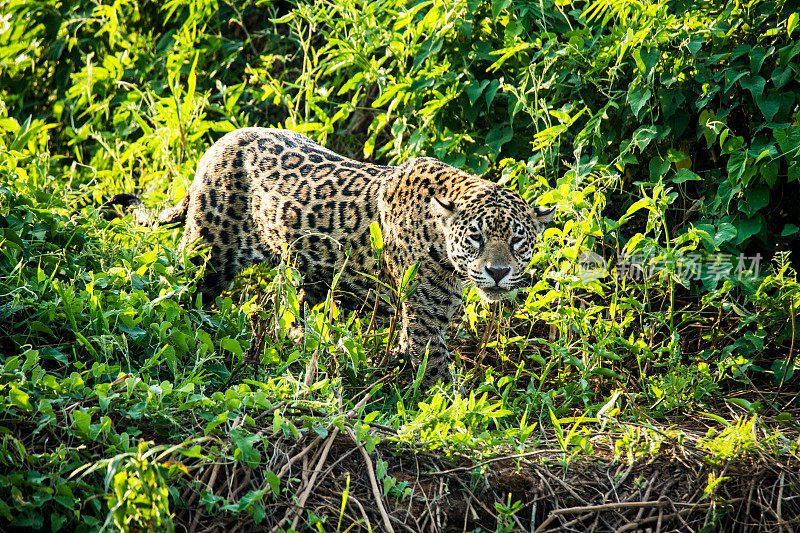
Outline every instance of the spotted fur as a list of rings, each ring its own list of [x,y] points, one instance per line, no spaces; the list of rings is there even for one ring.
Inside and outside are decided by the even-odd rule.
[[[247,128],[228,133],[207,151],[200,161],[194,180],[182,202],[160,213],[159,223],[185,223],[181,249],[197,241],[211,248],[206,273],[199,286],[207,301],[218,295],[241,269],[259,262],[277,263],[288,246],[302,276],[304,298],[311,306],[324,301],[335,272],[343,271],[335,289],[345,308],[355,309],[374,300],[374,283],[365,274],[378,276],[397,287],[408,267],[418,264],[417,289],[401,306],[399,351],[418,366],[427,352],[428,360],[422,386],[428,387],[437,381],[450,382],[449,355],[444,334],[468,283],[472,281],[483,298],[494,301],[524,284],[524,271],[532,256],[535,237],[553,217],[554,209],[532,208],[516,193],[431,158],[418,158],[392,168],[349,160],[317,144],[301,134],[279,129]],[[369,224],[379,220],[385,245],[380,265],[372,258]],[[120,195],[108,203],[124,203]]]

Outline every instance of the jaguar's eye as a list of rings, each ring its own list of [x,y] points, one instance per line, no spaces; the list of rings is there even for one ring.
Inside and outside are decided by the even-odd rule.
[[[514,235],[510,240],[510,245],[513,251],[517,249],[521,246],[524,241],[523,237],[518,235]]]
[[[482,234],[473,234],[468,236],[468,239],[470,243],[474,248],[479,249],[483,246],[484,242],[484,238]]]

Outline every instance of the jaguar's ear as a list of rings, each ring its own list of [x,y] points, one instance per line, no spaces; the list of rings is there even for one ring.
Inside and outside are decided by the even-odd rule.
[[[532,209],[534,221],[541,224],[546,224],[552,221],[553,218],[556,211],[556,206],[549,208],[534,207]]]
[[[447,225],[457,213],[457,209],[455,203],[447,199],[441,197],[433,196],[430,202],[430,208],[431,212],[442,224]]]

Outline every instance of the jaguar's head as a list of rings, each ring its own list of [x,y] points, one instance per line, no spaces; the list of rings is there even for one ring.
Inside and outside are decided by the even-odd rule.
[[[493,184],[479,186],[459,198],[451,199],[435,196],[431,200],[431,210],[445,236],[448,257],[458,274],[475,285],[481,297],[488,301],[500,300],[510,291],[524,285],[526,280],[524,273],[532,258],[535,240],[553,218],[556,207],[546,208],[532,207],[517,193]]]

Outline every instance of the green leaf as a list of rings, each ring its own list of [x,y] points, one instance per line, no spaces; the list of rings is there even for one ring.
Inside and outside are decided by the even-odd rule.
[[[758,75],[752,76],[747,75],[741,79],[740,84],[743,88],[751,92],[753,99],[757,101],[763,93],[767,81],[762,77]]]
[[[788,358],[784,358],[782,359],[778,359],[773,362],[771,366],[771,370],[773,371],[776,383],[780,382],[783,377],[785,372],[785,379],[790,381],[793,377],[795,372],[795,366],[793,362],[789,365],[790,362]]]
[[[261,490],[251,490],[246,493],[240,500],[236,507],[236,511],[239,512],[243,511],[251,507],[256,502],[262,499],[266,493],[266,488]]]
[[[646,198],[639,200],[633,204],[627,209],[625,214],[623,218],[626,218],[640,209],[645,208],[649,210],[653,210],[652,201]]]
[[[53,513],[50,517],[50,523],[52,532],[58,532],[63,526],[67,522],[68,518],[60,513]]]
[[[280,480],[276,474],[270,470],[265,471],[265,478],[269,485],[275,496],[278,497],[280,492]]]
[[[561,449],[566,451],[567,446],[565,440],[562,428],[555,414],[552,409],[548,408],[550,420],[556,430],[555,433]]]
[[[787,66],[796,55],[800,53],[800,40],[786,46],[779,49],[779,56],[781,65]]]
[[[793,224],[786,224],[783,229],[781,233],[781,236],[788,236],[796,234],[800,229],[797,225]]]
[[[171,345],[166,345],[162,351],[161,355],[166,362],[173,376],[177,376],[178,372],[177,364],[177,360],[175,348]]]
[[[713,239],[716,248],[719,248],[721,244],[730,241],[734,239],[738,233],[736,229],[732,224],[726,222],[722,222],[718,227]]]
[[[19,367],[20,360],[18,355],[15,355],[8,358],[3,366],[3,370],[7,372],[12,372]]]
[[[769,189],[762,185],[750,189],[747,194],[743,195],[739,202],[739,210],[744,213],[750,218],[760,210],[769,204],[770,196]]]
[[[141,418],[147,405],[147,401],[142,401],[137,403],[128,409],[123,411],[128,416],[133,419],[137,420]]]
[[[401,281],[400,288],[401,292],[406,290],[409,286],[409,285],[415,278],[419,268],[419,263],[415,263],[415,264],[407,268],[405,272]]]
[[[740,220],[735,223],[738,231],[737,244],[740,244],[752,236],[757,234],[761,231],[763,218],[759,213],[755,216],[750,218]]]
[[[652,180],[656,181],[660,178],[666,174],[670,167],[670,161],[667,159],[663,159],[657,155],[650,159],[649,164],[649,175]]]
[[[659,134],[657,130],[651,126],[640,126],[633,134],[631,140],[631,145],[642,151],[654,140],[658,138]]]
[[[686,168],[682,168],[678,170],[675,179],[674,177],[672,181],[675,183],[683,183],[687,181],[694,181],[703,180],[700,176]]]
[[[779,128],[774,130],[774,134],[780,148],[784,155],[791,160],[797,158],[797,147],[800,146],[800,126],[795,125],[791,125],[784,128]]]
[[[17,135],[11,144],[10,149],[11,151],[22,150],[34,134],[45,125],[37,120],[31,128],[32,121],[32,117],[30,114],[22,126],[18,131]]]
[[[765,95],[756,99],[756,103],[764,116],[766,122],[771,122],[780,109],[781,105],[781,96],[774,91],[770,91]]]
[[[726,400],[727,402],[741,407],[749,412],[752,412],[752,403],[747,400],[743,398],[727,398]]]
[[[121,332],[127,335],[130,340],[135,342],[145,337],[146,335],[146,331],[138,326],[129,327],[123,323],[120,322],[117,326]]]
[[[282,428],[284,424],[284,420],[279,410],[275,410],[273,417],[273,422],[272,427],[273,433],[278,434],[282,431]]]
[[[227,337],[221,340],[220,344],[222,348],[233,353],[237,357],[241,357],[243,353],[242,347],[238,340]]]
[[[589,374],[602,376],[606,378],[619,380],[621,382],[625,382],[625,378],[611,369],[603,367],[597,367],[589,371]]]
[[[643,108],[649,101],[652,94],[651,90],[649,88],[639,87],[633,88],[633,84],[631,84],[632,89],[628,91],[627,101],[630,105],[633,112],[637,119],[641,118],[640,115]]]
[[[238,429],[235,429],[230,431],[231,440],[241,454],[241,459],[245,461],[250,468],[255,468],[261,463],[261,453],[253,446],[260,441],[260,437],[257,435],[250,434]]]
[[[699,411],[698,411],[700,414],[712,419],[721,424],[727,427],[730,427],[731,425],[728,421],[721,417],[721,416],[705,412]]]
[[[199,445],[195,445],[190,448],[186,448],[179,450],[180,454],[186,457],[193,458],[203,458],[202,451],[202,447]]]
[[[740,182],[746,168],[747,156],[746,152],[742,151],[737,151],[730,154],[727,164],[728,177],[728,181],[732,183]]]
[[[374,252],[373,257],[377,260],[383,252],[384,246],[381,229],[379,222],[375,221],[370,224],[370,233],[371,245]]]
[[[413,65],[411,70],[416,71],[428,57],[440,51],[444,41],[439,35],[435,34],[425,40],[419,48],[419,52],[415,55]]]
[[[269,19],[271,23],[280,24],[285,24],[293,20],[295,16],[295,12],[291,11],[288,13],[278,18],[273,19]]]
[[[645,77],[649,79],[653,68],[658,64],[658,60],[661,59],[661,54],[658,50],[658,48],[651,48],[639,48],[633,51],[633,58],[636,62],[636,66],[639,68],[639,72]]]
[[[663,89],[659,91],[659,98],[665,117],[676,119],[686,114],[684,104],[686,100],[686,97],[683,91],[679,90]]]
[[[26,411],[31,411],[32,407],[29,398],[31,397],[27,393],[13,386],[12,386],[9,392],[9,400],[11,404],[22,409]]]
[[[73,422],[73,428],[81,435],[88,438],[90,431],[91,415],[78,409],[72,412]]]
[[[692,55],[692,56],[696,56],[701,47],[704,42],[703,38],[697,35],[693,35],[687,43],[687,47]]]
[[[513,138],[513,130],[510,125],[506,124],[501,125],[497,125],[492,128],[486,137],[485,142],[492,150],[493,154],[499,154],[502,146]]]
[[[487,110],[491,106],[497,91],[499,88],[499,81],[496,79],[492,79],[485,93],[485,99],[487,106]]]
[[[798,14],[799,13],[795,12],[790,14],[789,18],[787,20],[787,36],[791,36],[793,32],[798,25]]]
[[[777,66],[773,71],[771,77],[773,84],[776,89],[780,89],[793,78],[793,70],[788,67]]]
[[[774,187],[777,181],[779,166],[778,161],[768,161],[759,165],[759,170],[760,174],[764,181],[770,188]]]
[[[767,54],[767,50],[760,46],[756,46],[751,49],[749,53],[750,61],[750,68],[752,73],[758,73],[761,69],[764,59]]]
[[[651,77],[653,68],[655,67],[662,56],[661,52],[656,48],[649,48],[649,47],[639,53],[642,64],[644,68],[644,73],[646,77]]]
[[[95,359],[99,359],[99,356],[96,350],[88,340],[74,327],[73,333],[80,344],[82,344],[87,350]],[[67,316],[72,316],[69,312]]]
[[[492,21],[495,22],[502,11],[509,6],[513,2],[510,0],[492,0]]]
[[[486,86],[488,86],[491,80],[484,80],[479,84],[475,81],[468,84],[465,90],[465,94],[466,93],[471,105],[473,106],[483,92]]]
[[[39,351],[43,359],[48,360],[54,360],[64,365],[70,364],[66,354],[63,353],[59,348],[51,346],[42,346]]]
[[[737,71],[731,68],[729,68],[724,70],[725,84],[724,92],[728,93],[735,82],[746,75],[746,72]]]

